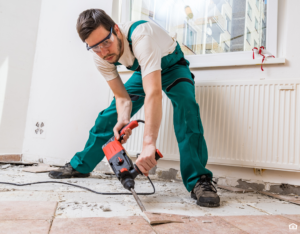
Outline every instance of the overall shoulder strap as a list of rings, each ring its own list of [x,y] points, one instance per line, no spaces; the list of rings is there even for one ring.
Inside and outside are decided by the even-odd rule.
[[[149,22],[148,21],[142,20],[138,21],[137,21],[133,23],[129,29],[128,34],[127,40],[128,40],[131,51],[132,51],[132,41],[131,37],[133,32],[138,25],[145,23]]]
[[[133,53],[132,48],[132,42],[131,37],[133,32],[138,25],[145,23],[149,22],[148,21],[142,20],[138,21],[137,21],[132,24],[129,29],[128,34],[127,41],[129,42],[129,46],[132,53]],[[123,65],[118,62],[117,62],[113,64],[116,66],[119,65]]]

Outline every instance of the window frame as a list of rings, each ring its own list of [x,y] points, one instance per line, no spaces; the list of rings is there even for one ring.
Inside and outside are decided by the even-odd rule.
[[[194,50],[188,46],[186,42],[187,42],[188,32],[188,30],[189,28],[191,32],[192,30],[195,34],[193,39],[196,43],[197,41],[197,32],[192,26],[192,24],[191,26],[187,20],[184,23],[185,27],[184,25],[184,32],[183,37],[184,37],[183,41],[183,45],[185,46],[192,52],[196,55],[195,51],[197,50],[197,45],[195,45],[195,50]]]
[[[214,54],[190,55],[185,55],[185,57],[190,63],[190,68],[220,67],[229,66],[255,65],[261,63],[261,58],[257,57],[256,59],[253,59],[253,51],[241,51],[239,52],[218,53]],[[266,49],[276,58],[268,58],[265,62],[265,64],[281,64],[285,63],[285,58],[277,58],[277,43],[278,39],[277,35],[278,27],[278,0],[268,1],[267,11],[266,34]],[[122,11],[120,19],[120,22],[126,22],[130,21],[130,16],[131,0],[122,0]],[[125,71],[125,69],[120,69],[120,71]],[[245,14],[248,15],[246,10]]]
[[[247,14],[250,20],[252,21],[252,8],[249,1],[248,3],[247,10]]]

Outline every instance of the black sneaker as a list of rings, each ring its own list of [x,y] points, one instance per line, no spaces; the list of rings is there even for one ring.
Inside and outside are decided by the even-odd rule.
[[[84,174],[79,172],[72,168],[73,167],[69,164],[71,163],[66,163],[65,166],[62,167],[57,170],[50,171],[48,175],[49,175],[50,178],[57,179],[63,179],[67,178],[78,177],[82,178],[89,177],[90,175],[90,173],[88,173]]]
[[[212,182],[216,184],[216,182],[206,175],[202,175],[196,184],[194,188],[191,193],[191,197],[196,200],[197,200],[197,205],[205,207],[216,207],[220,206],[220,198],[217,193],[217,189],[215,187],[212,183]]]

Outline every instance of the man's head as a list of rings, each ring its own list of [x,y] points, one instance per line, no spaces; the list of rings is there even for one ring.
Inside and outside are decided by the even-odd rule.
[[[90,9],[81,13],[78,18],[76,27],[80,38],[84,42],[89,46],[87,47],[93,47],[89,50],[94,50],[95,53],[103,59],[110,63],[114,63],[118,61],[123,52],[123,38],[120,30],[118,26],[103,10],[99,9]],[[101,43],[97,45],[100,41]]]

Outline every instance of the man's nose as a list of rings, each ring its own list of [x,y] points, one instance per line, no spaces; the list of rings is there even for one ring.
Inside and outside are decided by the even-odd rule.
[[[101,48],[101,51],[100,52],[102,55],[104,57],[109,54],[109,50],[105,48]]]

